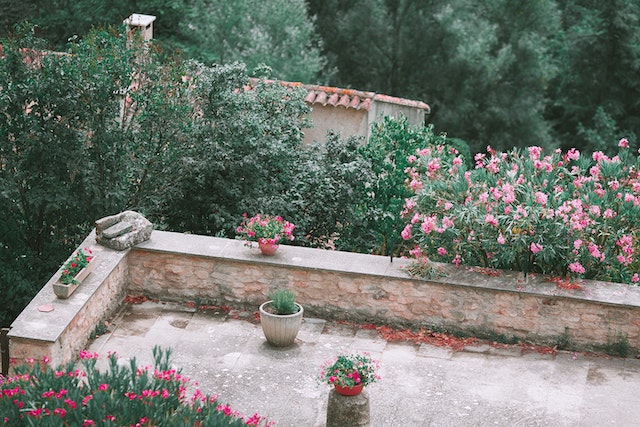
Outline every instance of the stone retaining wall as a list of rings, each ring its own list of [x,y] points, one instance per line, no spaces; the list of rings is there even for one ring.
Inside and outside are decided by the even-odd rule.
[[[171,234],[166,236],[169,247],[153,239],[132,251],[128,261],[131,277],[129,292],[147,294],[161,299],[198,301],[221,304],[245,305],[257,309],[260,303],[265,301],[270,290],[284,286],[295,291],[308,316],[400,325],[422,325],[484,333],[496,333],[544,344],[557,342],[564,333],[576,344],[584,348],[600,347],[625,336],[632,348],[640,346],[640,287],[586,280],[580,290],[564,290],[542,277],[529,277],[526,281],[517,275],[504,272],[499,276],[483,274],[481,269],[445,266],[446,277],[431,281],[412,280],[402,269],[407,260],[376,256],[284,246],[272,257],[261,256],[257,249],[247,249],[238,241]],[[195,244],[200,239],[210,239]]]
[[[483,333],[492,332],[544,344],[557,341],[564,334],[582,348],[597,348],[615,340],[626,339],[631,347],[640,349],[640,287],[586,280],[580,290],[563,290],[541,277],[531,277],[525,281],[514,274],[488,275],[466,267],[442,266],[447,276],[437,280],[425,281],[411,279],[403,270],[409,260],[360,254],[286,246],[281,246],[275,256],[267,257],[235,240],[166,232],[154,231],[149,240],[128,251],[118,252],[96,245],[93,232],[80,247],[89,246],[95,251],[100,263],[89,278],[69,300],[56,300],[50,285],[59,277],[57,272],[15,321],[9,334],[11,357],[18,358],[49,356],[56,363],[66,362],[85,346],[96,325],[115,311],[126,294],[142,294],[159,299],[245,306],[257,310],[272,289],[285,288],[293,289],[307,316],[399,325],[432,326]],[[48,314],[36,309],[43,304],[52,304],[56,310]]]
[[[58,299],[53,292],[52,284],[59,279],[61,271],[56,272],[12,324],[9,334],[9,352],[12,359],[23,361],[28,359],[41,360],[46,355],[54,365],[66,363],[76,357],[79,351],[85,348],[91,334],[99,323],[109,317],[121,304],[126,294],[126,287],[129,281],[127,258],[128,251],[119,252],[96,244],[95,234],[91,233],[77,249],[86,248],[91,250],[96,258],[96,267],[69,299]],[[52,311],[40,311],[46,305]]]

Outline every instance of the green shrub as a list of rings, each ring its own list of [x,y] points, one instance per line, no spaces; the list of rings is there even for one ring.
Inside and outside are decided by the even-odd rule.
[[[205,396],[197,389],[191,397],[186,395],[186,388],[191,382],[170,366],[170,350],[163,351],[157,347],[153,350],[155,362],[154,367],[139,367],[134,358],[129,365],[120,365],[115,354],[109,356],[109,370],[101,371],[96,369],[97,354],[84,351],[80,353],[82,369],[78,369],[75,362],[55,368],[49,365],[46,358],[42,363],[16,366],[14,376],[0,379],[0,421],[5,425],[18,426],[92,426],[99,425],[112,426],[133,425],[156,426],[222,426],[271,425],[257,414],[246,418],[217,401],[215,397]]]
[[[447,144],[445,136],[433,134],[433,127],[411,126],[406,117],[394,118],[385,116],[382,121],[373,124],[371,136],[361,150],[370,165],[373,176],[366,188],[367,197],[362,208],[366,221],[366,227],[371,230],[374,238],[370,240],[368,252],[391,255],[403,252],[404,243],[399,235],[405,224],[401,215],[406,199],[412,196],[411,189],[406,185],[406,169],[411,166],[411,156],[415,157],[417,150],[428,145]]]

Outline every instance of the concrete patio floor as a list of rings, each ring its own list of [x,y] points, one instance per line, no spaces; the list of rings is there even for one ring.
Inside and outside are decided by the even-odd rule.
[[[277,349],[266,344],[259,324],[220,313],[198,311],[185,305],[148,301],[141,304],[125,304],[109,326],[110,332],[96,339],[88,349],[104,356],[114,351],[125,360],[134,357],[143,365],[152,363],[152,348],[156,345],[173,350],[173,363],[206,394],[219,394],[221,400],[247,416],[257,412],[275,422],[276,426],[325,426],[329,387],[315,381],[323,362],[340,352],[365,351],[380,360],[382,380],[364,389],[369,396],[371,427],[406,426],[632,426],[640,424],[640,361],[634,358],[622,359],[561,352],[555,355],[544,355],[533,352],[522,355],[519,347],[496,349],[486,345],[479,345],[459,351],[423,344],[386,342],[374,331],[306,317],[296,342],[291,348]],[[251,318],[253,313],[240,313]]]

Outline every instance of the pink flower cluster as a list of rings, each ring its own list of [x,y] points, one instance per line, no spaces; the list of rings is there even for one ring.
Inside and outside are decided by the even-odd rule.
[[[247,241],[256,241],[263,244],[277,244],[283,239],[292,241],[294,238],[293,232],[295,228],[294,224],[285,220],[280,216],[274,216],[258,214],[250,218],[245,213],[241,224],[236,228],[236,232],[239,238],[243,238]]]
[[[587,158],[574,148],[563,154],[559,149],[547,155],[541,147],[530,147],[523,151],[498,152],[490,148],[474,157],[475,168],[467,171],[457,157],[447,156],[445,148],[433,147],[417,151],[411,158],[407,182],[416,195],[406,200],[402,215],[410,220],[401,233],[402,239],[415,241],[420,249],[410,252],[440,261],[509,269],[523,268],[527,271],[536,271],[557,275],[569,274],[623,282],[636,282],[640,261],[635,255],[640,217],[640,162],[629,149],[630,143],[626,138],[618,142],[620,152],[612,158],[599,151]]]
[[[28,365],[18,365],[14,367],[17,374],[11,377],[0,377],[0,425],[72,425],[93,426],[106,424],[135,426],[170,425],[174,414],[179,414],[179,420],[187,425],[202,425],[202,421],[212,414],[222,423],[232,425],[240,421],[247,425],[267,427],[273,425],[257,414],[245,419],[241,414],[227,406],[219,404],[216,396],[205,396],[197,389],[190,401],[185,398],[185,393],[191,382],[174,369],[155,369],[152,374],[149,367],[137,368],[133,362],[129,368],[119,368],[104,374],[96,369],[97,354],[83,350],[78,356],[84,367],[82,371],[67,366],[68,370],[55,370],[47,364],[49,359],[43,358],[44,365],[31,360]],[[110,363],[112,367],[117,365],[116,355],[110,355]],[[161,353],[156,363],[163,358]]]

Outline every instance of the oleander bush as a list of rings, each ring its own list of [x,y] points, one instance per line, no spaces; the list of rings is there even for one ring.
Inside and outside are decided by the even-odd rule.
[[[65,366],[51,367],[46,357],[41,361],[15,367],[15,375],[8,377],[0,377],[0,424],[13,427],[26,426],[164,426],[267,426],[274,425],[257,414],[246,418],[219,401],[216,396],[203,395],[198,389],[188,396],[191,381],[170,365],[170,351],[155,347],[153,351],[155,362],[153,367],[139,366],[133,358],[128,365],[121,365],[116,354],[110,354],[108,358],[108,369],[101,371],[96,368],[98,354],[85,351],[79,352],[80,367],[73,361]]]
[[[467,170],[460,156],[450,156],[445,146],[435,145],[420,149],[410,159],[407,183],[415,194],[405,201],[405,218],[409,220],[402,233],[403,238],[416,244],[411,253],[414,257],[459,264],[542,273],[555,276],[568,276],[627,283],[638,282],[639,261],[637,256],[640,218],[640,160],[630,149],[627,139],[620,139],[618,155],[610,157],[598,151],[589,157],[574,149],[564,152],[557,150],[546,155],[540,147],[500,152],[490,149],[475,156],[475,169]]]

